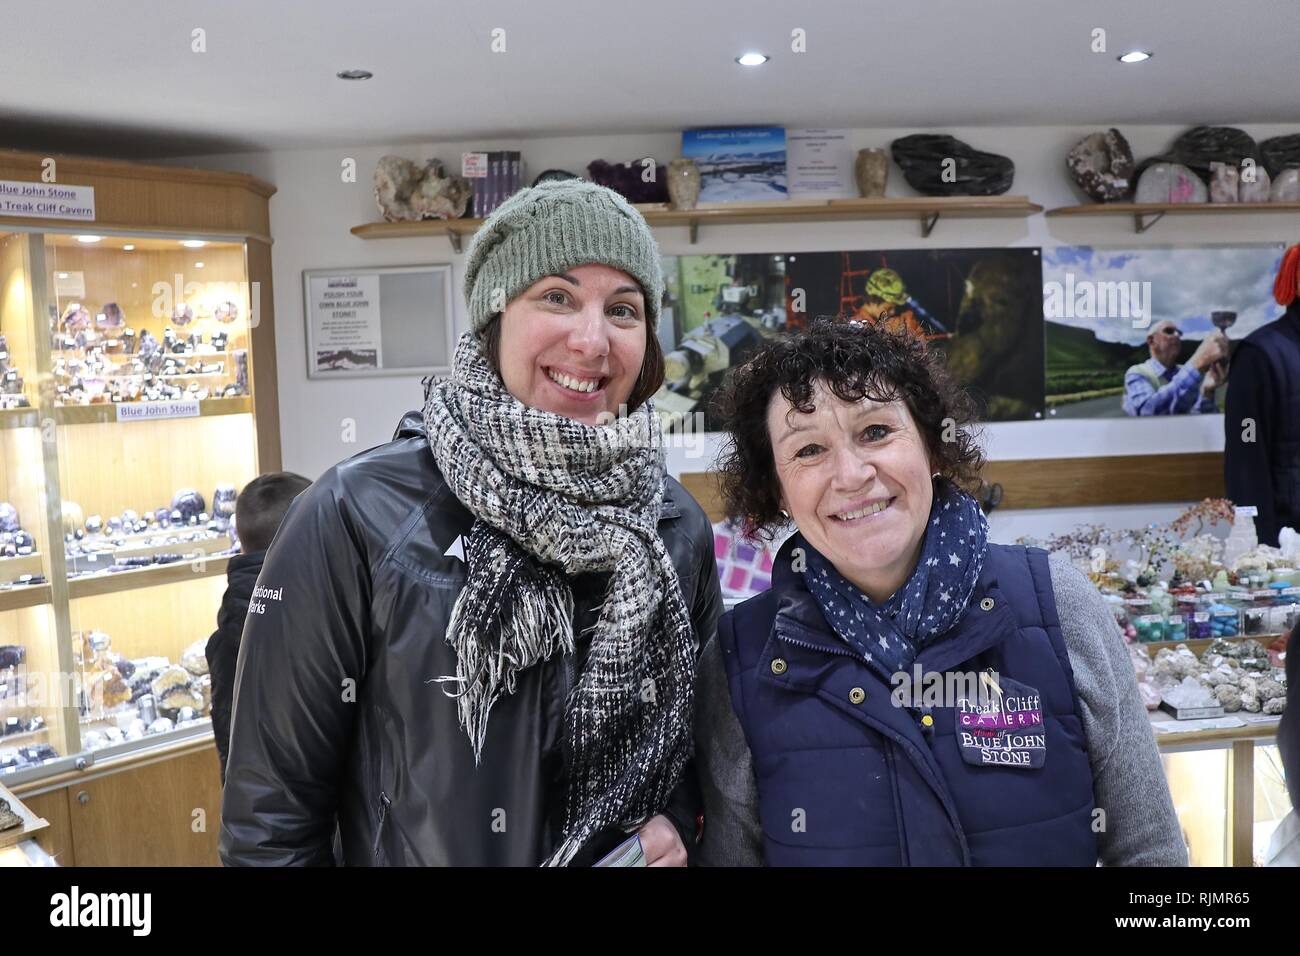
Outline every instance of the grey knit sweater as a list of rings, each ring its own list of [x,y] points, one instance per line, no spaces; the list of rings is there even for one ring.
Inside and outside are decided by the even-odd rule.
[[[1100,862],[1108,866],[1186,866],[1187,853],[1147,714],[1138,693],[1135,673],[1106,603],[1088,579],[1062,555],[1053,555],[1050,563],[1055,599],[1076,687],[1094,781],[1095,806],[1105,810],[1104,828],[1098,834]],[[703,866],[763,866],[762,836],[757,793],[747,742],[733,708],[716,638],[704,650],[698,666],[696,710],[696,762],[704,797],[705,827],[698,858]]]

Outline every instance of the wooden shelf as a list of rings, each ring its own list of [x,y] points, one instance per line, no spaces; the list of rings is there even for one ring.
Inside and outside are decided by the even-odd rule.
[[[1044,209],[1023,196],[922,197],[788,201],[761,203],[706,203],[689,210],[674,209],[668,204],[640,204],[636,206],[651,227],[686,226],[690,229],[690,243],[696,244],[700,224],[741,224],[915,219],[921,224],[922,235],[928,237],[940,218],[1025,218]],[[368,223],[352,228],[351,233],[363,239],[403,238],[447,235],[456,253],[462,251],[463,237],[472,235],[482,225],[483,219],[463,219]]]
[[[1198,639],[1187,639],[1180,641],[1132,642],[1148,649],[1152,658],[1163,648],[1175,649],[1179,644],[1185,644],[1199,658],[1213,641],[1219,638],[1202,638]],[[1232,642],[1250,640],[1254,640],[1266,648],[1279,638],[1282,634],[1247,635],[1226,635],[1222,639]]]
[[[58,425],[71,425],[117,421],[116,405],[123,403],[101,403],[88,405],[59,406],[55,410],[55,420]],[[200,417],[249,413],[253,411],[253,400],[249,395],[230,398],[210,398],[200,400]],[[128,422],[134,426],[140,422]],[[172,419],[156,419],[160,421],[167,421]],[[184,376],[168,376],[178,378]]]
[[[18,577],[23,574],[44,574],[44,569],[42,553],[34,550],[31,554],[11,557],[0,557],[0,582],[16,582]]]
[[[194,566],[196,559],[185,559],[164,565],[157,565],[117,572],[104,572],[68,579],[69,599],[76,599],[168,584],[218,575],[225,576],[231,555],[217,557],[203,556],[204,565],[201,571]]]
[[[26,745],[37,742],[44,743],[48,742],[49,728],[48,726],[37,730],[0,736],[0,747],[8,749]]]
[[[36,427],[39,422],[39,416],[38,409],[34,407],[14,408],[0,409],[0,430],[31,427]]]
[[[1181,731],[1156,732],[1156,725],[1169,726],[1177,723],[1172,716],[1163,711],[1158,710],[1148,713],[1158,748],[1162,750],[1169,750],[1195,744],[1228,743],[1259,740],[1267,742],[1276,736],[1281,716],[1276,714],[1271,720],[1252,722],[1248,720],[1245,726],[1228,728],[1198,729]],[[1247,712],[1224,713],[1223,717],[1234,717],[1245,721]],[[1256,717],[1261,715],[1251,714],[1249,716]]]
[[[1047,217],[1090,216],[1132,216],[1136,233],[1144,233],[1165,215],[1222,215],[1268,213],[1300,213],[1300,201],[1281,202],[1219,203],[1134,203],[1124,202],[1083,204],[1052,209],[1046,212]]]
[[[53,600],[50,583],[44,583],[37,585],[23,585],[5,589],[0,589],[0,611],[5,611],[48,604]]]

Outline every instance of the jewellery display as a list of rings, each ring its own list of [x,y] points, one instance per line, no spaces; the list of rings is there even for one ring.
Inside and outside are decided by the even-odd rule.
[[[30,402],[24,392],[24,380],[11,355],[5,335],[0,332],[0,409],[30,407]]]
[[[223,484],[214,493],[214,502],[221,499],[223,510],[209,515],[203,494],[192,488],[178,489],[169,505],[140,512],[129,508],[106,519],[99,515],[89,515],[79,524],[81,509],[73,502],[64,502],[64,543],[69,579],[95,573],[110,573],[183,561],[196,543],[207,557],[228,553],[234,549],[233,502],[237,495],[233,485]],[[219,547],[203,547],[204,542],[221,543]]]
[[[210,685],[203,649],[206,641],[195,642],[185,649],[181,665],[159,656],[129,659],[113,651],[110,636],[100,630],[75,633],[74,659],[78,667],[77,698],[78,713],[88,728],[81,737],[84,749],[93,750],[167,731],[186,723],[207,718],[210,711]],[[196,656],[203,660],[203,674],[197,674]]]

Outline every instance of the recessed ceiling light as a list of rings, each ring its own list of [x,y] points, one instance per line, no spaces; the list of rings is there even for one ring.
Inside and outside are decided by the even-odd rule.
[[[744,66],[755,66],[760,65],[768,61],[769,57],[763,54],[755,52],[748,52],[736,58],[736,62]]]
[[[1122,55],[1117,58],[1121,63],[1135,63],[1145,61],[1154,55],[1148,51],[1132,51]]]
[[[205,245],[205,241],[201,240],[183,240],[181,244],[185,247],[190,248],[200,248]]]
[[[78,242],[85,243],[92,243],[99,242],[102,237],[94,235],[80,235],[76,237]]]
[[[369,70],[354,69],[350,69],[337,72],[336,76],[341,79],[348,80],[366,80],[372,78],[373,74]]]
[[[135,251],[135,245],[128,243],[123,246],[123,251]]]

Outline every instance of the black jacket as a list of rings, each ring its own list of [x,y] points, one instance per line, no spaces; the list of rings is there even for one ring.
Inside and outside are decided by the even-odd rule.
[[[228,586],[223,596],[217,619],[217,626],[205,648],[211,681],[211,717],[220,766],[221,780],[225,780],[236,668],[242,632],[253,589],[263,564],[265,551],[234,555],[228,564],[227,575]]]
[[[239,658],[229,761],[222,810],[220,854],[225,864],[332,864],[331,842],[337,815],[343,861],[349,865],[538,865],[558,842],[565,776],[561,729],[564,703],[581,663],[561,654],[520,674],[515,693],[495,703],[478,768],[454,704],[433,679],[455,673],[455,653],[443,638],[453,606],[467,573],[462,559],[445,554],[474,522],[438,472],[417,413],[406,414],[394,440],[336,465],[294,500],[268,553],[247,618]],[[675,480],[668,478],[659,529],[676,566],[696,633],[697,651],[713,636],[721,605],[710,523],[699,506]],[[700,805],[693,773],[689,772],[665,811],[691,848]],[[602,575],[574,577],[575,635],[594,622]]]
[[[1225,409],[1225,482],[1227,495],[1235,504],[1257,506],[1258,512],[1255,523],[1260,542],[1277,546],[1281,527],[1300,528],[1300,300],[1296,300],[1279,319],[1256,330],[1240,343],[1233,356]]]

